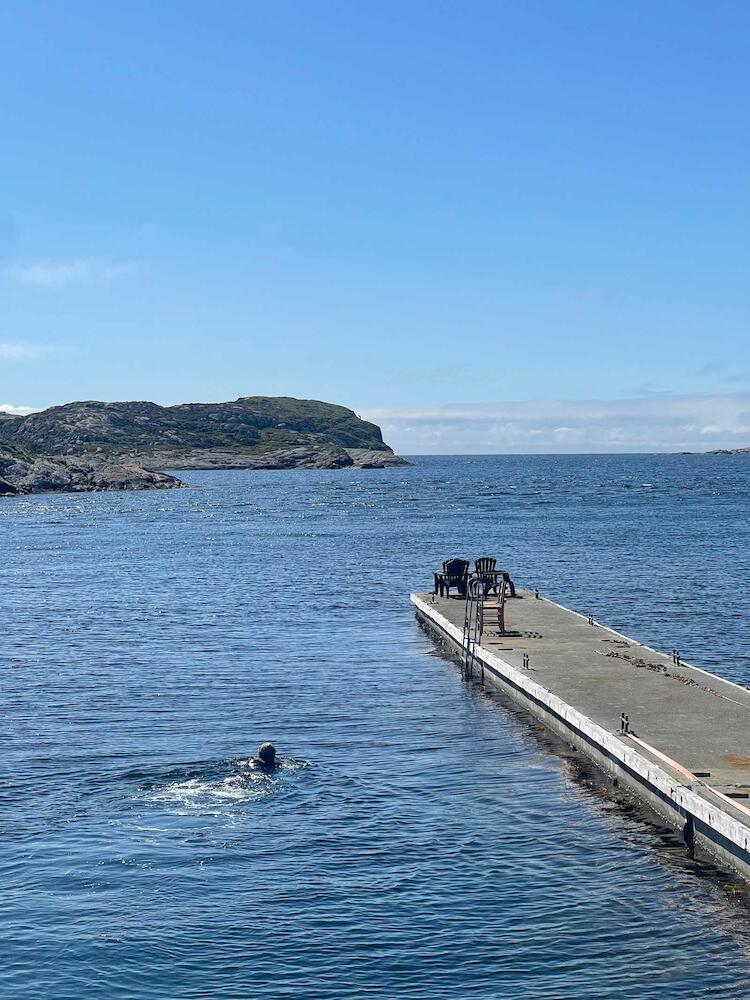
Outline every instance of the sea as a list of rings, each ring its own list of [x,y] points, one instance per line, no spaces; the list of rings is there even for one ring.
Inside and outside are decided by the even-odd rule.
[[[742,684],[750,683],[750,457],[681,455],[414,457],[410,467],[375,470],[183,473],[191,488],[149,492],[0,498],[2,629],[0,633],[2,748],[0,783],[0,998],[175,998],[479,1000],[653,1000],[750,997],[750,904],[739,878],[687,858],[677,837],[605,794],[595,772],[503,699],[468,682],[416,624],[408,593],[431,588],[433,572],[446,557],[495,556],[517,582],[642,640]],[[273,740],[283,761],[278,771],[263,774],[248,765],[260,741]]]

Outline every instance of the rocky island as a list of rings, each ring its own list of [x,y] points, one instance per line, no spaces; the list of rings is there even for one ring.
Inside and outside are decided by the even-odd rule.
[[[357,417],[352,410],[330,403],[286,397],[243,397],[227,403],[191,403],[165,407],[149,402],[75,402],[22,416],[0,413],[0,495],[58,491],[126,490],[182,486],[180,480],[159,470],[220,469],[296,469],[381,468],[407,464],[385,444],[379,427]]]

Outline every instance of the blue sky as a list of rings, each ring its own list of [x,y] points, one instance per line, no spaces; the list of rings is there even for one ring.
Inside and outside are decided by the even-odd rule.
[[[737,2],[546,0],[328,2],[18,2],[8,1],[0,13],[0,66],[3,143],[0,174],[0,404],[38,408],[75,399],[217,400],[252,394],[285,394],[341,402],[378,419],[400,451],[645,450],[750,443],[749,224],[750,158],[750,6]]]

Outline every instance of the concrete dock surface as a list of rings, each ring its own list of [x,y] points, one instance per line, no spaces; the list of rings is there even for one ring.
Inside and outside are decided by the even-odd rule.
[[[679,827],[689,816],[707,841],[716,840],[714,853],[750,877],[750,691],[655,650],[527,590],[518,589],[517,598],[506,601],[504,636],[488,625],[475,652],[475,665],[555,730],[572,741],[615,775],[622,771],[622,777]],[[419,619],[459,651],[463,644],[465,599],[421,593],[412,595]],[[630,736],[621,732],[623,712],[629,717]]]

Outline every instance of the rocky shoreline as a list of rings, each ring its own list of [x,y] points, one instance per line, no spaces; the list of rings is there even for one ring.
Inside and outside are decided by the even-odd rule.
[[[40,493],[63,492],[97,492],[173,488],[185,485],[179,479],[168,474],[145,469],[136,463],[120,464],[65,457],[50,458],[29,456],[17,449],[0,444],[0,496],[16,496]]]
[[[700,455],[723,456],[746,455],[750,455],[750,447],[738,447],[740,448],[728,449],[715,449],[707,451],[696,452],[692,451],[682,451],[673,453],[679,455]]]
[[[241,451],[225,449],[196,449],[188,452],[182,451],[158,450],[145,455],[120,456],[120,460],[136,461],[149,467],[166,468],[177,471],[190,470],[214,470],[243,469],[247,470],[332,469],[354,468],[365,469],[378,469],[409,465],[406,461],[390,452],[365,449],[315,448],[301,447],[271,449],[261,452],[245,453]]]
[[[316,451],[302,448],[270,450],[267,454],[250,456],[222,450],[181,453],[159,452],[145,457],[113,456],[100,460],[91,457],[55,456],[30,456],[17,449],[0,444],[0,497],[57,492],[99,492],[175,488],[186,486],[178,477],[148,468],[153,465],[178,471],[219,470],[352,469],[379,469],[409,464],[397,456],[388,453],[359,449]]]

